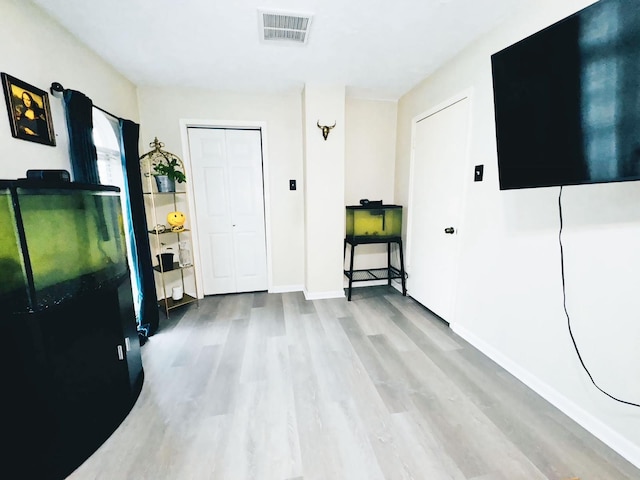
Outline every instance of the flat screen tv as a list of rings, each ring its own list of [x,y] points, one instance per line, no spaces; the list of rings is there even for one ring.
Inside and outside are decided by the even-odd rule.
[[[625,0],[602,0],[491,56],[497,144],[500,190],[537,187],[640,180],[640,2]]]

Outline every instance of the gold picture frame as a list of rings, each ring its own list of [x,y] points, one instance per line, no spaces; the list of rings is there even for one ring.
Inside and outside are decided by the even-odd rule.
[[[47,92],[37,88],[3,72],[0,73],[7,107],[12,136],[16,138],[52,146],[56,145],[54,132]]]

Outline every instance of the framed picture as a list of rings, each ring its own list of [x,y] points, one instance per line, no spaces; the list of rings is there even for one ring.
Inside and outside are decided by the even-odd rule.
[[[55,146],[55,138],[49,103],[48,94],[44,91],[2,72],[1,77],[13,137],[46,145]]]

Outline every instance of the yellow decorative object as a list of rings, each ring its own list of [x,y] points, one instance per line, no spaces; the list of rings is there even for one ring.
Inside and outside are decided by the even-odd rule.
[[[184,224],[186,220],[184,213],[177,211],[172,211],[167,216],[167,221],[171,227],[171,231],[178,232],[184,230]]]

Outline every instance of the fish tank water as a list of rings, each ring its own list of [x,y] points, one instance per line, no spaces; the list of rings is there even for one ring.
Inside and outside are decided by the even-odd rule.
[[[0,278],[0,302],[10,311],[19,311],[26,310],[28,306],[27,283],[23,257],[16,225],[11,193],[10,188],[0,188],[0,234]]]
[[[0,222],[0,270],[3,280],[0,284],[0,301],[6,301],[12,312],[37,311],[61,303],[80,294],[102,288],[128,274],[125,239],[118,187],[66,183],[57,183],[53,186],[39,182],[24,180],[6,181],[0,180],[0,214],[4,220]]]
[[[346,206],[346,238],[351,240],[356,239],[363,241],[384,241],[389,238],[400,237],[402,232],[402,206],[396,205],[386,205],[382,204],[373,206],[368,205]]]

